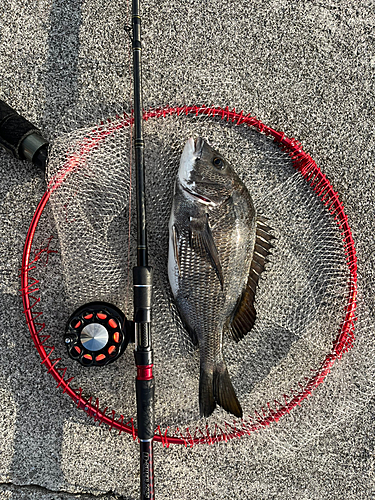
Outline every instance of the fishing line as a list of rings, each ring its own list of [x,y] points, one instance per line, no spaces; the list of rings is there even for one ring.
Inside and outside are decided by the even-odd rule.
[[[130,271],[131,267],[129,255],[130,256],[131,229],[132,207],[132,167],[133,157],[132,153],[133,135],[133,130],[130,126],[130,134],[129,141],[130,139],[129,162],[129,192],[128,215],[128,244],[127,253],[128,257],[127,268],[127,290],[130,290]],[[129,43],[128,59],[129,89],[129,102],[133,102],[133,90],[132,67],[132,47]],[[128,34],[131,42],[133,37],[131,37],[132,31],[130,20],[130,0],[127,0],[127,24],[125,30]],[[125,304],[125,310],[128,310],[128,304],[129,298],[127,294]]]

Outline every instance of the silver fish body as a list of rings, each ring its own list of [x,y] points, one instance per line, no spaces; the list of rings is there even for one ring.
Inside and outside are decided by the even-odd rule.
[[[256,319],[252,302],[249,307],[241,305],[244,300],[249,302],[249,278],[256,239],[256,213],[252,199],[246,187],[225,159],[202,139],[189,139],[184,148],[176,181],[169,230],[168,276],[177,308],[184,324],[194,341],[199,343],[200,359],[200,377],[199,400],[201,416],[208,417],[218,404],[232,414],[242,418],[242,409],[234,390],[223,356],[223,337],[225,330],[231,331],[235,340],[240,340]]]

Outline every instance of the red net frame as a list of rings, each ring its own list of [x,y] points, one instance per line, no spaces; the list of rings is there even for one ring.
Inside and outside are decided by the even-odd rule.
[[[255,117],[227,108],[200,106],[182,106],[148,110],[142,117],[146,120],[173,115],[204,115],[218,118],[238,125],[243,124],[273,138],[275,143],[289,155],[295,169],[313,189],[316,195],[327,208],[339,227],[346,256],[346,262],[350,275],[348,294],[344,312],[345,316],[330,350],[320,367],[311,378],[306,378],[299,385],[299,391],[283,395],[284,401],[269,402],[248,421],[240,423],[225,424],[224,428],[216,426],[214,431],[197,429],[193,435],[189,429],[182,430],[178,429],[172,435],[168,435],[169,428],[164,432],[158,427],[153,438],[168,447],[171,443],[192,446],[196,444],[211,444],[247,435],[269,425],[288,413],[310,395],[324,380],[330,371],[335,361],[351,348],[355,338],[354,332],[356,316],[357,278],[357,265],[356,252],[351,230],[343,204],[327,178],[308,154],[304,152],[299,142],[267,126]],[[82,409],[100,425],[104,422],[110,427],[132,435],[135,440],[138,433],[132,418],[125,423],[123,415],[118,416],[115,411],[108,408],[101,409],[99,399],[92,397],[85,399],[82,388],[73,389],[71,385],[74,377],[67,377],[67,368],[61,365],[61,358],[54,355],[55,347],[49,344],[50,335],[46,331],[46,325],[43,320],[43,313],[40,309],[39,281],[31,276],[42,253],[50,254],[49,244],[31,260],[31,251],[34,237],[40,218],[52,192],[60,186],[64,179],[78,168],[73,158],[68,158],[62,169],[50,182],[35,212],[28,231],[24,247],[21,274],[21,292],[26,320],[32,339],[44,365],[62,390],[72,398],[78,408]],[[83,141],[78,154],[84,156],[101,141],[121,128],[131,126],[134,118],[124,115],[123,119],[104,131],[99,129],[94,141],[87,142]]]

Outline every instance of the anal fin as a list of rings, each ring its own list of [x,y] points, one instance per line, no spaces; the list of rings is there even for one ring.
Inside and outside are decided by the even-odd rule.
[[[233,314],[232,319],[229,324],[229,331],[231,332],[233,339],[237,342],[243,338],[252,328],[255,322],[256,316],[256,311],[254,306],[256,291],[260,275],[265,270],[265,265],[268,261],[268,257],[273,246],[271,242],[275,237],[271,234],[271,229],[267,223],[267,219],[263,217],[257,217],[256,237],[252,261],[250,267],[250,271],[247,283],[238,302]]]

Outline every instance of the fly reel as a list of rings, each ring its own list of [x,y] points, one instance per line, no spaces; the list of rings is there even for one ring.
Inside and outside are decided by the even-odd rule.
[[[83,305],[72,314],[67,323],[64,339],[67,349],[68,355],[85,367],[96,366],[104,366],[117,360],[123,353],[134,335],[134,327],[132,322],[128,321],[122,311],[112,304],[101,302],[93,302],[88,304]]]

